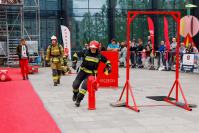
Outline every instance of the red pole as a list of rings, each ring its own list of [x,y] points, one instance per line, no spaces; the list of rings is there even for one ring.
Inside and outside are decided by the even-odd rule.
[[[130,46],[129,42],[130,40],[130,15],[128,12],[127,23],[127,57],[126,68],[127,66],[126,71],[126,88],[127,86],[126,93],[126,106],[130,105],[129,104],[128,100],[129,102],[129,79],[130,75],[129,71],[130,73],[129,69],[129,65],[130,51],[129,52]]]
[[[130,69],[129,63],[130,55],[130,43],[129,45],[130,37],[130,31],[131,33],[130,29],[130,25],[131,23],[137,15],[138,14],[134,14],[132,17],[131,14],[132,13],[128,12],[127,21],[127,56],[126,71],[126,82],[128,83],[130,82],[128,82],[130,77],[130,73],[129,69]]]
[[[178,102],[178,97],[179,93],[178,95],[179,89],[179,54],[180,40],[180,32],[179,34],[180,30],[180,15],[178,12],[177,17],[177,21],[176,19],[177,25],[177,40],[176,55],[176,102]]]
[[[130,53],[129,48],[130,50],[130,43],[129,45],[130,37],[130,20],[129,22],[130,18],[130,14],[128,12],[127,25],[127,57],[126,68],[127,66],[126,71],[126,80],[129,81],[129,74],[130,76],[129,71],[129,63]]]

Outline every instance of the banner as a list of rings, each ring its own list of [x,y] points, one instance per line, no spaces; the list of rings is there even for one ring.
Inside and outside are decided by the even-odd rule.
[[[147,17],[148,22],[148,26],[150,34],[152,46],[152,50],[154,54],[154,25],[153,20],[149,17]]]
[[[164,17],[164,35],[166,47],[166,50],[170,50],[170,46],[169,35],[169,28],[168,21],[166,17]]]
[[[183,57],[182,70],[182,71],[186,71],[193,72],[194,68],[194,56],[196,55],[192,54],[184,54]]]
[[[64,45],[64,53],[67,57],[68,55],[68,57],[71,61],[71,45],[70,32],[68,28],[66,26],[62,25],[61,24],[62,37]]]
[[[109,75],[105,75],[104,73],[104,69],[106,65],[104,63],[100,63],[98,70],[98,74],[97,76],[98,82],[100,87],[118,87],[118,52],[111,52],[104,51],[100,53],[105,56],[110,62],[112,67],[112,71]]]

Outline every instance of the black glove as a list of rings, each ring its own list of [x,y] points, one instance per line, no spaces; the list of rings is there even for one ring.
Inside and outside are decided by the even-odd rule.
[[[110,66],[106,66],[104,69],[104,71],[105,75],[109,75],[111,72],[112,71]]]

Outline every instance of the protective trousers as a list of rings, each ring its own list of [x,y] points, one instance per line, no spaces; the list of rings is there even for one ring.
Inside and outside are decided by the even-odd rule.
[[[28,59],[20,59],[19,63],[20,61],[20,65],[21,71],[23,77],[28,76],[29,69],[28,64]]]
[[[56,83],[60,80],[62,71],[61,63],[59,62],[57,63],[51,63],[51,67],[52,71],[53,82]]]
[[[78,95],[79,100],[81,101],[86,93],[87,91],[87,81],[89,75],[91,75],[87,73],[82,70],[78,73],[78,74],[76,78],[73,83],[73,91],[74,95]],[[81,84],[82,83],[81,89],[79,89],[79,88]]]

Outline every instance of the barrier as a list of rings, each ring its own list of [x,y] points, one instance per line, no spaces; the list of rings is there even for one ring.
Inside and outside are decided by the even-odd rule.
[[[169,64],[175,64],[175,58],[175,54],[174,56],[169,58],[167,57],[166,56],[166,52],[155,51],[155,53],[154,62],[150,62],[150,60],[146,58],[142,59],[143,68],[144,68],[148,69],[150,65],[153,65],[155,69],[160,70],[166,70],[169,68],[167,67],[171,67],[171,70],[175,70],[175,65],[173,66],[174,65],[169,66]],[[180,53],[180,70],[184,72],[190,72],[199,73],[199,53]],[[136,63],[137,56],[134,51],[130,53],[133,54],[133,58],[131,55],[131,62],[131,64],[133,60],[133,65],[136,66],[137,62]],[[191,55],[193,56],[189,62],[192,62],[192,65],[187,65],[187,58],[184,57],[184,55]],[[172,52],[168,52],[168,53],[170,56]],[[171,60],[171,63],[170,60],[170,58],[173,58],[174,60]],[[140,52],[140,51],[138,52],[142,54],[145,52]],[[150,57],[149,57],[150,59],[152,58]]]
[[[117,88],[118,86],[118,52],[104,51],[100,53],[105,56],[110,62],[112,67],[112,71],[109,75],[105,75],[104,72],[105,65],[104,63],[100,63],[98,70],[97,81],[98,79],[99,87],[112,87]]]

